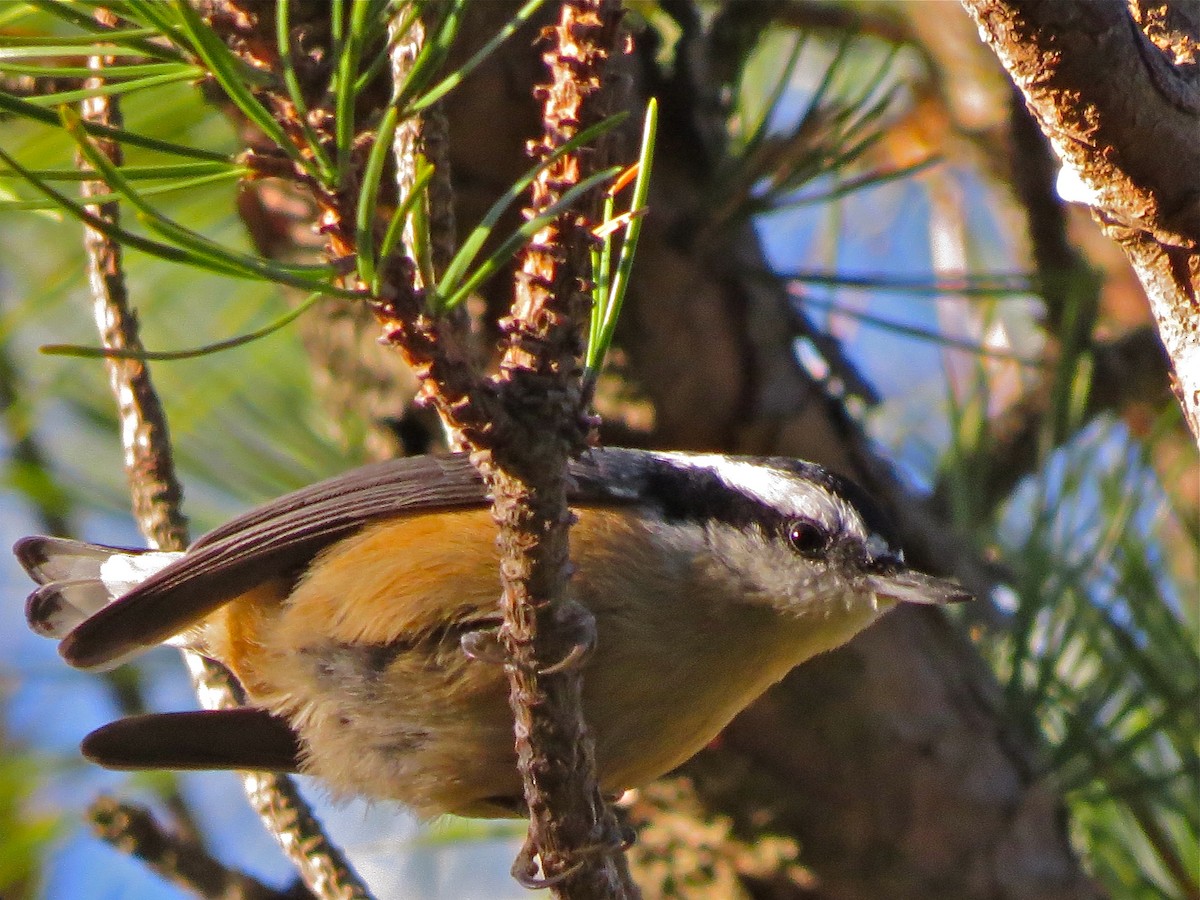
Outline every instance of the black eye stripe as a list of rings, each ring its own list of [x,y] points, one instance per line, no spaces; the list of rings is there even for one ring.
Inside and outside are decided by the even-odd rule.
[[[784,517],[759,500],[725,483],[717,472],[704,468],[681,468],[662,466],[648,471],[644,494],[656,500],[664,516],[671,521],[684,521],[700,523],[718,522],[740,528],[755,526],[772,528],[786,521]]]

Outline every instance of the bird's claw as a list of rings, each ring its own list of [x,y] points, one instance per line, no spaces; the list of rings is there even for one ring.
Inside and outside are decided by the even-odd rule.
[[[572,600],[568,600],[558,606],[557,617],[560,628],[572,638],[571,646],[561,659],[550,665],[539,669],[539,675],[553,674],[570,670],[579,666],[588,659],[595,648],[598,640],[594,615],[584,606]]]
[[[626,823],[618,821],[615,825],[616,833],[611,839],[588,845],[571,854],[574,859],[562,869],[552,875],[538,875],[545,870],[540,862],[540,857],[533,841],[532,834],[528,833],[510,871],[513,878],[523,887],[533,890],[550,888],[575,875],[587,861],[597,856],[623,852],[633,845],[636,839],[636,831]]]
[[[560,626],[572,639],[572,645],[558,662],[537,669],[538,675],[548,675],[563,672],[578,667],[591,655],[598,643],[594,615],[578,602],[568,600],[560,605],[556,614]],[[503,625],[469,631],[460,638],[461,649],[468,658],[497,665],[512,665],[512,660],[503,641],[501,632]]]
[[[500,627],[495,627],[474,630],[464,633],[460,639],[460,646],[464,654],[471,659],[498,665],[506,665],[509,661],[507,651],[500,637]]]

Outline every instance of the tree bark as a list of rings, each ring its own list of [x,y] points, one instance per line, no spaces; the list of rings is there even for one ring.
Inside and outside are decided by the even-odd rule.
[[[1027,103],[1106,233],[1123,248],[1146,291],[1174,372],[1174,390],[1194,437],[1200,438],[1200,258],[1200,198],[1194,178],[1200,164],[1200,76],[1197,72],[1196,48],[1200,35],[1200,15],[1186,4],[1157,4],[1108,2],[1038,2],[1034,0],[962,0],[982,33],[1026,98]]]

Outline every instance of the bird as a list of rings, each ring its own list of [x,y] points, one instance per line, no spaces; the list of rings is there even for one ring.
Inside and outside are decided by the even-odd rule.
[[[72,667],[110,669],[163,642],[191,648],[228,666],[245,689],[247,705],[233,709],[155,713],[118,720],[91,733],[81,744],[85,757],[110,768],[225,769],[302,772],[320,779],[336,798],[356,795],[401,801],[420,816],[508,817],[525,814],[505,674],[494,653],[500,626],[498,552],[487,487],[466,455],[412,457],[367,465],[276,499],[215,529],[181,552],[129,549],[37,535],[17,541],[13,552],[38,586],[25,603],[31,629],[60,641],[59,652]],[[731,719],[795,666],[841,645],[899,604],[941,605],[971,599],[958,583],[909,568],[875,502],[858,486],[815,464],[791,458],[593,448],[568,465],[573,570],[567,597],[594,621],[594,644],[581,663],[583,715],[594,741],[599,788],[610,797],[643,785],[681,764],[713,740]]]

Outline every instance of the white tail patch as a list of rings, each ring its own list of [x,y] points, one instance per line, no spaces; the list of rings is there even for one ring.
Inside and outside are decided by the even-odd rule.
[[[14,547],[15,554],[30,576],[39,584],[61,581],[69,581],[98,578],[101,565],[116,552],[127,552],[118,549],[61,538],[36,536],[22,539]]]
[[[122,595],[143,581],[183,556],[181,552],[147,551],[137,554],[113,553],[100,565],[98,573],[99,578],[109,590],[110,596],[114,598]]]
[[[26,603],[26,617],[31,629],[44,636],[61,639],[83,622],[150,576],[181,557],[182,553],[136,550],[91,544],[68,539],[38,536],[24,539],[15,546],[14,550],[23,567],[41,587],[29,596]]]

